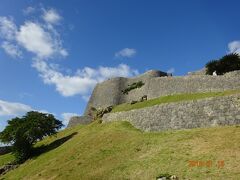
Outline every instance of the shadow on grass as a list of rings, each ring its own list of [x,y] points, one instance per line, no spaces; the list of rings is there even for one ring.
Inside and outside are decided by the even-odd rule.
[[[40,154],[45,153],[54,149],[60,146],[64,143],[69,140],[78,133],[76,132],[75,132],[71,134],[62,138],[58,139],[51,143],[47,145],[43,145],[38,147],[35,147],[32,152],[31,158],[35,158],[40,155]]]

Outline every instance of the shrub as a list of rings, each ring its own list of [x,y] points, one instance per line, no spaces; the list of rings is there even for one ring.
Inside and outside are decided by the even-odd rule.
[[[98,120],[102,118],[104,114],[109,113],[112,111],[113,107],[114,106],[109,106],[105,108],[101,108],[97,109],[93,107],[90,108],[91,112],[91,113],[88,114],[94,119],[92,120]]]
[[[225,56],[224,56],[218,60],[213,60],[207,63],[205,67],[206,67],[206,74],[211,75],[212,75],[215,70],[218,75],[222,75],[228,72],[230,72],[236,70],[240,70],[240,56],[236,53],[231,53],[233,54],[229,54]]]
[[[212,73],[218,69],[218,60],[212,60],[208,62],[205,67],[206,67],[206,74],[210,75],[214,74]]]
[[[124,94],[128,94],[131,90],[138,88],[140,88],[145,84],[141,81],[137,81],[139,82],[135,82],[130,85],[128,85],[128,87],[126,89],[122,90],[123,95]]]

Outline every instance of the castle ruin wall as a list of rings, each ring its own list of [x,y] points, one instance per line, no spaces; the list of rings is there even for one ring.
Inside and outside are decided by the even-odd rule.
[[[197,100],[186,101],[182,102],[162,104],[144,108],[121,112],[111,113],[105,114],[102,119],[104,123],[114,121],[119,121],[121,120],[128,121],[134,126],[139,129],[146,131],[159,131],[173,129],[183,129],[198,128],[215,126],[222,125],[235,125],[240,124],[240,94],[235,95],[220,97],[215,97]]]
[[[199,75],[190,76],[168,77],[157,77],[146,74],[141,75],[134,78],[115,78],[102,82],[104,83],[97,84],[88,103],[85,113],[87,115],[90,107],[101,108],[113,105],[117,105],[123,103],[128,103],[134,100],[139,100],[142,96],[147,95],[148,99],[156,98],[162,96],[175,94],[186,93],[221,91],[236,89],[240,89],[240,71],[234,71],[221,76]],[[141,88],[134,89],[127,94],[123,94],[121,91],[127,88],[128,86],[137,81],[141,81],[145,83]]]

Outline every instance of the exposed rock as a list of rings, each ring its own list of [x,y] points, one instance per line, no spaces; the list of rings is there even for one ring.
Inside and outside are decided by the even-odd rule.
[[[94,119],[101,118],[102,118],[104,114],[109,113],[112,111],[113,107],[114,106],[108,106],[108,107],[97,110],[96,114],[96,118],[95,116]]]
[[[97,111],[98,110],[94,107],[90,107],[88,114],[88,116],[93,117],[94,117]]]

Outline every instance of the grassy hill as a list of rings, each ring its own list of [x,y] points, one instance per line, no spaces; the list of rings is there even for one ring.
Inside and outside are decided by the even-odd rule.
[[[36,146],[36,151],[39,155],[27,161],[19,167],[3,176],[0,179],[25,179],[29,180],[40,179],[118,179],[154,179],[159,175],[165,173],[177,175],[181,179],[240,179],[240,126],[207,128],[201,129],[170,131],[160,132],[156,133],[142,132],[136,129],[126,122],[117,122],[102,124],[96,122],[85,126],[79,126],[61,131],[54,137],[49,137],[40,142]],[[212,162],[212,166],[198,165],[191,167],[189,161],[206,162]],[[12,155],[9,154],[0,156],[0,165],[8,161],[12,160]],[[218,166],[218,161],[224,162],[224,166]]]

